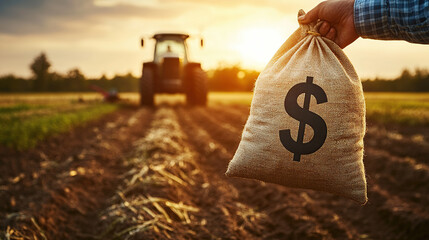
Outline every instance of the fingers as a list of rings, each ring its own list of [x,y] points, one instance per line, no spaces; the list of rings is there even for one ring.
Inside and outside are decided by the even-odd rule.
[[[323,36],[327,36],[326,35],[329,31],[331,28],[330,24],[329,23],[324,21],[321,25],[319,29],[319,33]]]
[[[324,8],[326,2],[323,2],[319,4],[314,8],[304,15],[299,17],[298,20],[300,24],[308,24],[314,22],[315,22],[320,18],[319,15],[321,11],[322,8]],[[319,32],[322,36],[327,38],[333,41],[337,42],[336,39],[337,32],[335,28],[331,26],[330,22],[324,21],[319,28]]]
[[[335,28],[330,26],[327,22],[324,22],[320,28],[319,27],[319,32],[323,37],[327,38],[332,41],[334,41],[340,48],[344,48],[349,44],[344,44],[342,40],[341,42],[341,39],[337,37],[337,32]]]
[[[335,40],[336,36],[336,29],[329,24],[328,22],[324,21],[321,25],[319,29],[319,33],[324,37],[325,37],[333,41]]]
[[[335,41],[336,36],[336,32],[335,28],[330,28],[329,32],[327,33],[325,37],[331,40],[331,41]]]
[[[309,23],[317,21],[319,18],[319,13],[321,6],[321,4],[318,5],[307,13],[307,14],[304,15],[299,17],[298,19],[299,23],[304,24],[309,24]]]

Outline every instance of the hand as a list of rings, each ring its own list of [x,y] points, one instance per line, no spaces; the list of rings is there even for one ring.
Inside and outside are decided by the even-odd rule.
[[[354,23],[354,0],[330,0],[319,3],[316,7],[311,10],[305,15],[298,18],[298,21],[302,24],[308,24],[316,21],[319,19],[324,21],[319,29],[319,33],[323,36],[333,41],[342,48],[344,48],[353,42],[359,37],[355,30]]]

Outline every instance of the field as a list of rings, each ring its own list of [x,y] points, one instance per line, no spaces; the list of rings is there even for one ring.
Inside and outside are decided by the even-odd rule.
[[[367,117],[372,121],[383,124],[395,123],[410,126],[429,126],[429,94],[425,93],[366,93],[365,96],[367,107]]]
[[[32,122],[31,119],[50,119],[59,116],[62,127],[44,131],[44,135],[35,134],[37,141],[26,145],[2,135],[0,151],[0,236],[6,239],[429,239],[429,94],[366,93],[368,126],[365,141],[365,167],[368,180],[368,203],[364,206],[336,195],[308,190],[293,189],[257,181],[224,177],[224,172],[240,140],[241,132],[248,115],[251,93],[212,93],[208,108],[185,106],[183,96],[159,96],[156,108],[139,108],[132,103],[138,98],[135,94],[125,94],[128,103],[120,105],[107,105],[101,103],[95,94],[41,95],[12,95],[0,96],[0,117],[2,128],[11,129],[12,117],[22,122]],[[37,126],[43,126],[48,123],[41,121]],[[11,137],[13,132],[22,130],[8,130]],[[76,100],[80,97],[84,99],[83,103]],[[63,119],[77,119],[72,122]]]

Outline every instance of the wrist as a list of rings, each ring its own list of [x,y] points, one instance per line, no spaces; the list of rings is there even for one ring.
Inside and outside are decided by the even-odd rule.
[[[386,0],[355,0],[353,14],[354,25],[356,33],[360,36],[364,38],[373,38],[384,39],[391,35],[389,28],[388,18],[387,20],[389,6]]]

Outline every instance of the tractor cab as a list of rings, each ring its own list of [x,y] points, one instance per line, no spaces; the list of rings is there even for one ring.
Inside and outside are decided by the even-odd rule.
[[[156,34],[152,37],[156,41],[155,45],[153,61],[144,63],[142,77],[140,83],[140,101],[142,105],[154,105],[154,93],[185,93],[188,105],[205,105],[207,99],[206,74],[202,71],[200,63],[188,62],[188,53],[186,41],[190,36],[186,34],[170,33],[163,33],[161,34]],[[140,46],[144,47],[144,41],[142,38]],[[201,47],[204,42],[201,39]]]
[[[163,88],[162,86],[163,92],[173,93],[182,91],[182,83],[181,78],[183,66],[187,64],[188,60],[187,55],[186,39],[190,36],[189,35],[179,34],[157,34],[152,37],[156,40],[154,56],[154,62],[158,67],[158,77],[164,79],[162,80]]]
[[[152,37],[156,40],[154,58],[154,62],[161,63],[164,58],[178,58],[182,63],[186,64],[188,60],[187,55],[186,39],[189,38],[189,35],[181,34],[157,34]]]

